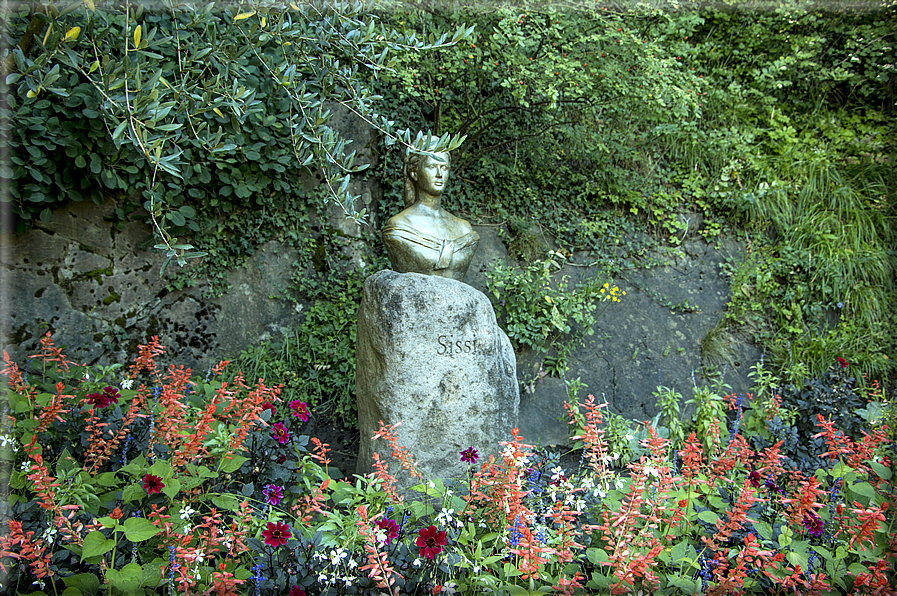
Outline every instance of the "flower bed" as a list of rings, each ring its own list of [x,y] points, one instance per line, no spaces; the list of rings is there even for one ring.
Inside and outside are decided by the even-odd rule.
[[[48,335],[24,372],[8,360],[3,371],[8,380],[0,448],[5,462],[2,479],[8,517],[0,536],[0,562],[5,573],[0,592],[23,594],[419,594],[622,594],[825,593],[894,594],[895,507],[891,444],[882,425],[853,438],[819,415],[815,438],[824,440],[823,467],[808,475],[782,454],[782,440],[765,447],[751,439],[778,407],[774,396],[745,421],[750,398],[726,400],[735,420],[731,433],[719,432],[728,421],[714,418],[705,437],[692,434],[676,446],[647,422],[641,455],[622,470],[609,467],[619,454],[611,453],[602,428],[602,408],[591,397],[567,408],[582,451],[581,464],[565,470],[554,455],[529,445],[515,430],[497,458],[481,459],[476,445],[450,456],[469,464],[465,478],[424,479],[408,451],[396,441],[393,426],[378,431],[392,445],[391,463],[378,454],[373,475],[348,480],[332,477],[328,444],[298,434],[296,424],[310,415],[304,402],[280,403],[279,388],[247,383],[240,374],[225,377],[226,362],[197,379],[181,366],[160,370],[155,361],[165,351],[154,339],[129,368],[77,366],[54,347]],[[398,491],[389,466],[399,465],[420,481],[413,500]]]

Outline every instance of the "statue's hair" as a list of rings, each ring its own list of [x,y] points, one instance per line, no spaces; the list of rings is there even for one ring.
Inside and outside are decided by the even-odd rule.
[[[416,201],[416,189],[415,182],[411,176],[411,172],[417,172],[423,161],[425,155],[417,152],[408,151],[405,158],[403,174],[404,178],[404,189],[403,196],[405,208],[411,207]],[[451,164],[451,155],[447,152],[443,152],[447,158],[449,167]]]

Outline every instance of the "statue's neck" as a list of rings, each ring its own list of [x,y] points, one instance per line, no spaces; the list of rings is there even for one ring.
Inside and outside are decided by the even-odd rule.
[[[420,208],[431,210],[435,213],[439,211],[441,207],[441,194],[437,195],[433,195],[423,192],[418,192],[418,199],[416,202]]]

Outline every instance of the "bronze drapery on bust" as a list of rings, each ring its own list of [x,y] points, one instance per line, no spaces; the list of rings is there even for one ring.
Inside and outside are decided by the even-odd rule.
[[[382,232],[384,242],[394,271],[402,273],[411,272],[440,276],[462,281],[478,245],[479,237],[467,221],[454,216],[441,207],[441,199],[449,177],[451,163],[449,153],[425,154],[410,152],[406,155],[404,167],[404,193],[405,209],[388,220]]]

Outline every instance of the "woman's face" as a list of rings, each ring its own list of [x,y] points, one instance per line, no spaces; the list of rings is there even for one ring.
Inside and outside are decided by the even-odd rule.
[[[441,195],[447,183],[450,169],[450,165],[448,155],[444,153],[437,153],[444,161],[441,162],[429,156],[424,156],[417,171],[417,185],[419,190],[431,195]]]

